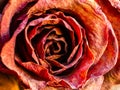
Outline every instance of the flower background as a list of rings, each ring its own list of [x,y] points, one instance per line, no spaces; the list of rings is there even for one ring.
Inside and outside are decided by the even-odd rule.
[[[116,66],[108,73],[103,77],[104,76],[98,77],[100,78],[95,78],[90,80],[84,85],[84,89],[81,90],[98,90],[96,89],[100,87],[97,86],[101,86],[102,89],[100,90],[117,90],[117,89],[119,90],[120,86],[119,88],[120,80],[120,69],[119,65],[120,61],[119,62],[120,58],[120,56],[119,54],[118,61],[118,62]],[[119,29],[120,31],[120,24],[119,26],[120,18],[119,20],[120,16],[119,7],[114,7],[114,3],[112,7],[112,4],[107,0],[103,1],[99,0],[96,0],[101,7],[103,11],[108,18],[110,22],[111,22],[116,34],[119,44],[120,46],[120,34]],[[19,90],[20,87],[19,86],[16,78],[11,75],[2,74],[1,72],[0,77],[0,90],[7,90],[9,87],[9,90],[10,90],[11,87],[11,90]],[[6,3],[5,0],[0,0],[0,11],[2,11],[3,7],[5,4],[2,3]],[[56,90],[57,88],[50,87],[46,87],[46,90]],[[116,1],[118,4],[117,0],[114,0],[113,1]],[[63,88],[59,88],[62,90],[63,90]],[[109,0],[111,1],[112,1],[112,0]]]

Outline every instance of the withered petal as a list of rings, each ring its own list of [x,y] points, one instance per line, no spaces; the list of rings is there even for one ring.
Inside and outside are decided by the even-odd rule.
[[[8,4],[6,6],[3,11],[2,15],[2,19],[0,25],[1,25],[0,30],[0,35],[2,40],[2,44],[6,42],[8,39],[9,41],[10,36],[9,31],[10,33],[9,29],[11,20],[15,13],[18,12],[23,8],[30,2],[34,0],[28,0],[30,1],[24,0],[18,0],[20,1],[14,0],[9,0]]]
[[[80,59],[80,61],[77,65],[72,73],[73,74],[71,74],[67,76],[63,77],[63,81],[68,83],[72,89],[76,89],[80,87],[86,80],[87,79],[87,75],[89,68],[93,65],[94,61],[94,57],[93,54],[87,44],[86,42],[85,46],[86,48],[84,50],[85,54],[84,54],[83,58]]]
[[[95,76],[103,75],[108,72],[108,71],[114,67],[117,62],[118,56],[118,42],[116,37],[113,31],[113,29],[110,29],[109,31],[109,35],[108,44],[106,49],[102,56],[96,65],[92,65],[94,66],[90,69],[89,75],[90,77]]]

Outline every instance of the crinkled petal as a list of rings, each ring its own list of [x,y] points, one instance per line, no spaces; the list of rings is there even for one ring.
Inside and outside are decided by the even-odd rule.
[[[85,53],[83,57],[82,56],[82,60],[81,58],[80,61],[77,65],[74,70],[70,75],[63,77],[63,81],[67,82],[70,86],[72,89],[76,89],[80,87],[86,80],[87,78],[87,74],[89,69],[94,62],[94,57],[90,49],[87,44],[86,42],[84,52]]]
[[[34,1],[32,0],[28,0],[30,1],[24,0],[18,0],[20,1],[14,0],[9,0],[9,1],[5,8],[4,9],[2,16],[2,20],[0,24],[1,25],[0,30],[0,34],[2,41],[2,45],[5,41],[9,40],[10,36],[9,31],[10,33],[9,29],[11,20],[15,13],[18,12],[26,6],[29,2]]]
[[[116,63],[118,58],[118,43],[115,35],[113,31],[111,29],[109,32],[109,38],[107,47],[104,53],[97,64],[93,66],[89,73],[89,75],[90,77],[95,76],[97,76],[102,75],[106,73],[115,66]]]

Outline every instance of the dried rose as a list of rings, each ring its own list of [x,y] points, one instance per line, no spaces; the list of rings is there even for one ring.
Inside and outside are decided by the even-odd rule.
[[[18,75],[19,79],[29,88],[33,90],[37,90],[41,89],[46,86],[59,87],[65,87],[75,89],[81,88],[84,84],[88,80],[94,77],[102,76],[112,69],[115,65],[117,61],[118,53],[118,42],[110,22],[108,20],[105,15],[101,10],[98,4],[93,0],[28,0],[10,0],[3,10],[1,18],[0,28],[1,58],[1,69],[5,68],[5,72],[10,71],[16,75]],[[4,70],[1,71],[4,72]]]

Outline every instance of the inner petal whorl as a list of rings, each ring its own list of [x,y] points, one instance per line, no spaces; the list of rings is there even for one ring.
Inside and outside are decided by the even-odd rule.
[[[63,35],[62,36],[62,32],[59,31],[59,34],[57,34],[57,30],[58,30],[60,29],[55,29],[55,31],[51,32],[48,36],[46,40],[46,42],[44,46],[45,50],[45,53],[46,57],[50,57],[48,56],[52,57],[53,55],[53,58],[51,59],[59,59],[59,58],[67,53],[67,48],[68,50],[67,45],[67,43]],[[50,56],[51,54],[52,56]]]
[[[82,45],[80,45],[82,40],[82,35],[81,28],[82,28],[79,24],[73,17],[64,15],[65,14],[61,12],[61,13],[50,14],[46,14],[46,15],[43,19],[43,17],[38,18],[39,23],[31,30],[29,30],[30,32],[28,33],[29,39],[31,42],[39,59],[40,59],[46,62],[46,64],[48,64],[50,70],[49,71],[53,74],[59,74],[63,72],[63,71],[73,67],[78,62],[80,58],[82,53],[81,49]],[[75,61],[74,59],[75,57]]]

